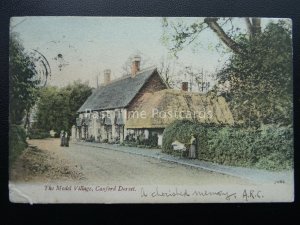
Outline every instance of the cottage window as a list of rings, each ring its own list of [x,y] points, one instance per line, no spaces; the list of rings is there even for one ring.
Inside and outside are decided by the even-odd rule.
[[[117,126],[117,121],[119,117],[119,111],[115,110],[114,124],[116,124]]]
[[[82,123],[82,119],[80,118],[76,118],[76,125],[77,127],[81,127]]]

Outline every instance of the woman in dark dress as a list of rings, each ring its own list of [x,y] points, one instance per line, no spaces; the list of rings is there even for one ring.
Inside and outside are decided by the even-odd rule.
[[[65,132],[64,141],[66,142],[64,143],[66,147],[69,147],[69,137],[67,132]]]
[[[195,159],[196,157],[196,139],[194,135],[191,136],[190,145],[189,158],[191,159]]]
[[[60,146],[64,146],[65,140],[65,132],[62,130],[60,134],[61,142]]]

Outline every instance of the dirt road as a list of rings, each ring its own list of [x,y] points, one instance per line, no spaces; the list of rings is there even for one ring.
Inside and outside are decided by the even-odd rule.
[[[118,184],[143,185],[152,185],[156,184],[165,185],[205,185],[220,184],[224,185],[229,184],[243,185],[248,184],[248,181],[229,176],[192,168],[154,159],[106,149],[77,145],[71,143],[69,147],[60,147],[59,143],[59,139],[46,139],[42,140],[29,140],[29,148],[25,150],[21,156],[13,166],[10,172],[10,179],[14,182],[42,182],[73,181],[87,183],[100,183],[108,185]]]

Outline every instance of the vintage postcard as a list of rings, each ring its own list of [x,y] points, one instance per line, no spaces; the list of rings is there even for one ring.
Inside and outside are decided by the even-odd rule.
[[[9,196],[11,202],[20,203],[203,203],[294,202],[293,77],[292,21],[287,18],[165,17],[12,17],[10,23],[9,64],[10,68],[9,149]]]

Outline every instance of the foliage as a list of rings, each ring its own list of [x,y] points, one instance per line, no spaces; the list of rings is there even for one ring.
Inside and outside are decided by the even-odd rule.
[[[238,25],[234,22],[242,19],[224,18],[200,18],[198,19],[191,19],[183,21],[179,20],[163,19],[162,25],[164,29],[163,40],[170,51],[176,55],[178,51],[185,49],[189,45],[194,43],[196,48],[199,48],[198,43],[201,43],[201,33],[208,32],[212,32],[216,34],[221,43],[225,44],[231,52],[230,57],[226,64],[217,76],[222,84],[229,81],[230,85],[230,90],[222,93],[230,103],[230,107],[236,122],[242,123],[246,126],[253,126],[258,127],[264,124],[281,124],[285,126],[292,124],[292,42],[290,22],[287,19],[269,23],[262,31],[261,18],[244,18],[244,23],[247,28],[247,32],[240,23]]]
[[[239,35],[238,42],[245,50],[243,54],[234,54],[230,59],[228,65],[220,72],[219,77],[222,81],[230,81],[230,90],[229,95],[230,99],[230,107],[234,115],[235,121],[240,121],[245,123],[249,126],[255,126],[259,127],[262,124],[271,124],[273,123],[287,125],[292,123],[292,47],[291,30],[283,20],[278,23],[270,23],[260,35],[255,38],[250,40],[244,35]]]
[[[45,87],[40,93],[39,100],[37,106],[37,119],[36,128],[48,131],[53,130],[58,133],[59,133],[63,130],[70,132],[72,125],[74,125],[77,111],[81,105],[85,102],[88,97],[92,93],[92,89],[86,83],[82,83],[79,81],[75,81],[74,83],[62,88],[52,87]]]
[[[39,83],[39,80],[35,78],[37,74],[34,62],[30,56],[26,53],[22,44],[16,33],[12,33],[10,37],[10,58],[9,62],[10,72],[10,82],[9,99],[10,103],[9,107],[10,123],[13,124],[21,124],[22,120],[25,115],[25,111],[29,111],[30,108],[35,104],[36,98],[37,87]]]
[[[191,45],[194,52],[196,52],[199,47],[204,47],[202,42],[201,34],[210,32],[215,34],[219,39],[219,41],[228,47],[225,51],[229,50],[234,53],[240,53],[243,49],[235,42],[235,38],[238,34],[242,34],[244,29],[241,29],[240,22],[241,18],[212,18],[208,17],[206,18],[202,18],[192,18],[186,19],[176,18],[163,18],[162,23],[163,30],[162,41],[166,46],[169,50],[171,54],[172,53],[177,57],[179,52],[185,49]],[[249,36],[254,36],[259,33],[260,27],[260,18],[252,18],[249,24]],[[210,50],[213,48],[210,46],[204,46]],[[221,45],[217,44],[216,46],[217,50]],[[251,19],[247,17],[248,21]],[[238,23],[234,23],[237,21]]]
[[[291,168],[293,161],[293,129],[289,127],[283,127],[279,128],[275,126],[270,126],[270,127],[260,129],[231,128],[229,127],[220,129],[212,128],[208,129],[202,136],[202,145],[198,150],[198,156],[200,159],[228,165],[245,166],[254,166],[260,168],[270,169],[274,170],[279,169],[286,169]],[[201,137],[199,141],[201,142]]]
[[[37,95],[41,81],[41,79],[47,80],[50,71],[49,68],[49,64],[45,63],[44,64],[45,57],[39,52],[37,53],[41,56],[37,58],[27,52],[26,52],[17,34],[12,32],[10,35],[9,56],[9,121],[9,162],[13,163],[16,159],[27,146],[25,130],[19,126],[24,121],[25,128],[28,125],[30,110],[37,100]],[[44,63],[42,67],[44,66],[47,72],[42,74],[38,74],[37,63]]]
[[[199,18],[194,21],[192,21],[189,23],[185,23],[181,20],[176,20],[174,21],[170,19],[164,18],[162,20],[163,33],[162,37],[162,41],[167,47],[170,51],[172,53],[176,56],[178,52],[182,50],[196,40],[198,36],[203,30],[207,28],[207,27],[202,18]]]
[[[94,136],[92,135],[85,140],[87,142],[95,142],[96,140]]]
[[[162,146],[163,152],[170,153],[174,152],[173,151],[171,144],[176,140],[186,145],[187,146],[190,142],[192,133],[193,134],[198,135],[201,131],[201,127],[196,125],[196,124],[191,121],[187,120],[180,120],[172,123],[165,129],[163,135]]]
[[[92,89],[87,83],[83,83],[79,81],[76,81],[71,84],[65,87],[63,90],[65,89],[69,94],[68,97],[69,97],[68,102],[70,113],[68,117],[69,118],[68,123],[71,126],[75,124],[76,122],[77,111],[80,107],[92,93]]]
[[[26,139],[26,134],[24,128],[20,126],[16,125],[11,125],[9,128],[9,162],[11,166],[14,162],[22,152],[27,146]]]
[[[272,170],[287,169],[291,168],[293,165],[293,131],[292,127],[282,127],[271,125],[267,126],[263,126],[258,129],[240,127],[218,126],[214,126],[207,124],[198,124],[186,120],[176,121],[165,129],[163,137],[163,151],[167,153],[173,153],[171,143],[176,140],[188,146],[191,136],[195,134],[197,142],[197,159],[227,165],[252,167],[263,168]]]
[[[151,134],[151,132],[148,138],[148,139],[145,140],[144,144],[147,146],[153,147],[157,147],[158,145],[158,138],[157,134]]]
[[[135,142],[138,146],[142,147],[146,146],[151,147],[157,147],[158,143],[158,138],[157,134],[151,134],[150,132],[148,139],[145,139],[144,134],[142,134],[138,136],[136,141]]]
[[[27,137],[28,135],[29,139],[40,139],[49,138],[50,136],[50,135],[49,131],[47,131],[39,129],[30,129],[28,132]]]
[[[126,136],[125,141],[124,139],[123,143],[131,147],[138,147],[147,148],[158,147],[158,135],[156,134],[151,134],[151,132],[148,138],[149,139],[145,139],[144,134],[138,135],[136,139],[132,134]]]
[[[57,133],[60,133],[61,130],[66,130],[68,127],[68,119],[67,115],[69,114],[69,109],[67,105],[68,97],[66,92],[61,90],[56,87],[46,87],[40,91],[39,100],[37,106],[37,116],[36,114],[37,121],[35,125],[37,129],[48,130],[53,130]]]

